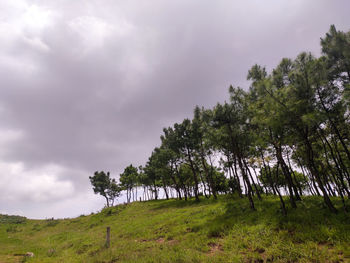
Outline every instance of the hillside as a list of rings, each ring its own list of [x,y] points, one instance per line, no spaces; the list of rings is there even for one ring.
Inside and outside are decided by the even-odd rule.
[[[0,263],[24,262],[220,262],[350,262],[350,216],[344,213],[330,214],[320,197],[305,197],[303,202],[298,202],[298,208],[294,210],[288,207],[288,214],[285,218],[279,209],[279,200],[274,197],[265,197],[262,202],[256,202],[257,212],[251,211],[246,199],[221,196],[218,201],[201,199],[200,202],[191,201],[165,200],[132,203],[128,205],[121,205],[104,210],[100,213],[71,219],[53,220],[24,220],[19,217],[15,221],[8,217],[1,217],[0,234]],[[108,250],[104,246],[106,226],[111,226],[111,246]],[[36,255],[30,259],[19,255],[32,251]],[[340,200],[334,199],[336,206],[341,209]]]

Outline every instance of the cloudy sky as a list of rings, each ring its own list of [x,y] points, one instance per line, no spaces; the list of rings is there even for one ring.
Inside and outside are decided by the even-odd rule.
[[[209,107],[228,98],[227,88],[231,84],[248,87],[246,80],[247,70],[256,63],[272,68],[284,57],[295,57],[300,51],[310,51],[316,55],[320,54],[319,40],[328,30],[331,23],[341,30],[350,30],[350,0],[243,0],[239,1],[185,0],[168,1],[164,0],[131,1],[113,0],[61,0],[57,1],[39,0],[0,0],[0,213],[18,214],[33,218],[76,216],[100,209],[104,203],[103,198],[93,194],[88,177],[96,170],[109,170],[115,178],[130,163],[137,165],[144,164],[154,147],[160,144],[159,137],[163,128],[190,116],[195,105]]]

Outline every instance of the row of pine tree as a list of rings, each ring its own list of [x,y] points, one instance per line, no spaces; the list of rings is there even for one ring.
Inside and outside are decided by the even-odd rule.
[[[193,118],[163,129],[160,146],[154,149],[147,163],[142,167],[127,166],[120,176],[120,187],[127,191],[127,199],[135,198],[135,189],[143,187],[143,199],[157,199],[161,188],[167,199],[174,195],[180,199],[194,198],[198,201],[200,195],[216,198],[220,194],[235,194],[248,200],[251,208],[255,210],[255,202],[263,198],[263,194],[277,195],[280,199],[282,212],[287,213],[286,202],[290,202],[290,207],[295,208],[304,195],[313,195],[322,196],[325,204],[332,212],[338,212],[331,199],[336,196],[342,199],[345,211],[345,199],[350,197],[350,62],[350,32],[337,31],[335,26],[331,26],[329,31],[321,40],[322,56],[318,58],[309,53],[303,52],[294,59],[283,58],[275,69],[268,73],[263,66],[255,65],[249,70],[247,78],[250,82],[249,90],[231,86],[229,90],[229,102],[221,103],[210,109],[195,107]]]

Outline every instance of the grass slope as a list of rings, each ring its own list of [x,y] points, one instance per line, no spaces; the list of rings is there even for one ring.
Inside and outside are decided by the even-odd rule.
[[[286,218],[280,214],[278,198],[267,197],[261,202],[256,202],[257,212],[251,211],[248,206],[248,200],[222,196],[217,200],[202,200],[198,203],[191,201],[166,200],[141,202],[104,209],[101,213],[64,220],[15,220],[11,222],[10,218],[0,220],[0,262],[131,262],[343,262],[350,262],[350,216],[342,212],[336,215],[330,214],[324,206],[321,198],[305,197],[295,210],[290,209]],[[106,226],[111,226],[111,248],[106,249],[104,245]],[[29,251],[34,252],[35,256],[27,259],[13,254],[23,254]],[[335,199],[336,207],[341,207],[339,200]]]

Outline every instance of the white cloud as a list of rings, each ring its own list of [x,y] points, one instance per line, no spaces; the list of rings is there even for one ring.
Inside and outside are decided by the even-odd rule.
[[[38,37],[24,37],[23,41],[35,49],[39,51],[48,52],[50,50],[49,46],[45,43]]]
[[[22,16],[19,20],[20,25],[25,29],[34,31],[35,32],[39,32],[41,31],[50,25],[51,25],[52,21],[53,13],[52,11],[46,8],[35,5],[29,5],[24,11]]]
[[[67,172],[67,169],[56,165],[46,165],[42,167],[29,169],[21,162],[0,162],[0,172],[1,176],[0,187],[0,198],[4,201],[12,201],[17,200],[37,202],[55,201],[59,199],[66,199],[71,197],[74,193],[74,187],[72,182],[67,180],[59,180],[59,176],[63,173]]]
[[[86,51],[91,49],[96,48],[102,47],[109,37],[113,35],[115,36],[122,37],[128,34],[133,28],[131,24],[124,20],[116,23],[114,21],[113,25],[102,19],[94,16],[81,16],[71,20],[68,24],[73,33],[79,36]]]
[[[4,67],[7,70],[30,74],[34,72],[38,69],[38,63],[22,46],[21,50],[16,50],[19,44],[31,47],[30,48],[40,52],[46,52],[50,50],[49,46],[45,42],[43,38],[44,31],[53,25],[56,15],[52,10],[36,5],[31,5],[24,1],[9,1],[0,4],[0,66]]]
[[[25,34],[26,35],[37,36],[41,34],[43,30],[47,28],[52,25],[56,16],[54,12],[48,8],[36,5],[30,5],[23,1],[14,1],[15,4],[0,5],[1,8],[0,13],[0,28],[2,33],[2,37],[6,38],[9,36]]]

